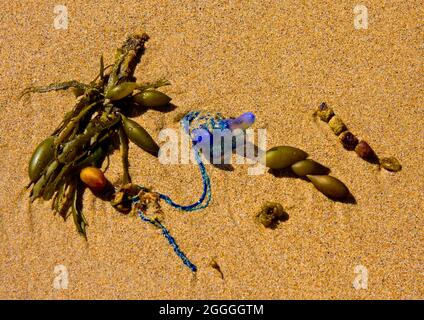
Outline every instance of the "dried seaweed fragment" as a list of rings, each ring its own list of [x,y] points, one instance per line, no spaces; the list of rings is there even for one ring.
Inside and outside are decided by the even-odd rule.
[[[267,202],[262,205],[260,212],[255,215],[256,220],[267,228],[275,229],[281,221],[286,221],[289,217],[287,213],[284,210],[281,204],[274,202]]]
[[[213,258],[210,263],[209,265],[219,273],[221,277],[221,279],[224,279],[224,275],[220,266],[216,260],[217,259]]]

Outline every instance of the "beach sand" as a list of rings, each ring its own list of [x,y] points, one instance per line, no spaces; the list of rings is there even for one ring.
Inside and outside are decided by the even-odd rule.
[[[54,25],[56,1],[30,1],[0,2],[0,90],[0,149],[0,298],[7,299],[302,299],[424,299],[423,234],[423,201],[424,179],[423,160],[424,122],[422,1],[373,1],[368,5],[369,25],[367,30],[354,29],[353,1],[315,1],[304,4],[294,1],[123,1],[121,5],[113,1],[63,1],[68,10],[68,28],[56,30]],[[134,216],[120,214],[107,203],[85,192],[84,211],[89,223],[87,241],[77,234],[71,218],[65,222],[50,210],[50,203],[38,201],[31,205],[23,188],[28,183],[27,163],[36,145],[51,133],[75,101],[69,92],[33,95],[18,102],[17,96],[24,87],[74,79],[89,83],[98,71],[100,54],[112,63],[114,52],[131,33],[144,31],[152,37],[136,73],[139,81],[151,81],[164,77],[173,83],[163,91],[172,97],[177,109],[167,113],[150,110],[137,119],[155,138],[162,128],[179,128],[173,117],[180,112],[202,109],[235,116],[250,110],[256,114],[255,129],[267,128],[267,146],[292,145],[307,151],[311,157],[332,169],[332,174],[344,182],[356,198],[357,204],[333,202],[317,191],[311,183],[288,177],[277,178],[268,173],[257,176],[248,175],[249,165],[234,165],[234,171],[226,171],[207,165],[212,183],[213,201],[207,209],[190,213],[177,211],[164,204],[165,224],[182,249],[199,270],[195,275],[181,262],[158,230]],[[196,165],[162,165],[153,157],[132,145],[129,149],[132,179],[170,196],[178,203],[188,204],[197,200],[201,192],[201,178]],[[380,156],[396,156],[404,166],[400,173],[381,171],[344,149],[325,123],[313,119],[312,112],[323,100],[332,106],[355,134],[367,140]],[[281,202],[290,218],[273,231],[255,223],[254,216],[264,201]],[[119,152],[112,154],[107,177],[113,182],[119,181],[121,170]],[[55,278],[68,275],[68,289],[56,289]],[[362,289],[355,289],[355,278],[369,279]],[[224,278],[210,264],[213,259],[219,264]]]

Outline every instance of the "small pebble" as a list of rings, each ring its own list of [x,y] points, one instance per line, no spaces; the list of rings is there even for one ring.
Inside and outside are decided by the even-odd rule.
[[[355,151],[359,157],[360,157],[367,160],[372,159],[376,157],[376,155],[372,148],[370,147],[368,143],[363,140],[361,140],[357,145],[355,148]]]
[[[347,129],[341,118],[336,115],[332,117],[329,122],[328,121],[330,127],[337,136],[341,134],[342,132],[347,130]]]
[[[340,141],[343,145],[344,148],[348,150],[354,150],[358,143],[358,140],[355,135],[354,135],[349,131],[343,131],[339,136]]]
[[[402,165],[399,162],[395,157],[385,157],[380,160],[380,166],[389,171],[393,172],[397,172],[401,170],[402,169]]]
[[[317,114],[321,120],[328,123],[333,116],[334,116],[334,112],[332,108],[328,107],[328,105],[324,102],[318,107]]]

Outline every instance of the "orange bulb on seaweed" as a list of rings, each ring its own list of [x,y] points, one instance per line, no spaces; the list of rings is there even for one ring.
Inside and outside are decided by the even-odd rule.
[[[105,188],[107,184],[107,180],[104,174],[99,168],[93,167],[87,167],[83,169],[82,169],[80,173],[80,178],[81,180],[86,186],[95,191],[101,191]]]

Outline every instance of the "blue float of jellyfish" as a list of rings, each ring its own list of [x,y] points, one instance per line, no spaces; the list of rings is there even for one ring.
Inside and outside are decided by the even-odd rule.
[[[206,112],[194,112],[186,115],[188,124],[185,129],[192,139],[193,147],[201,151],[207,161],[216,164],[228,164],[230,160],[232,151],[237,147],[237,139],[241,139],[244,144],[244,131],[250,127],[255,122],[255,115],[249,111],[236,118],[225,118],[219,113],[213,114]]]

